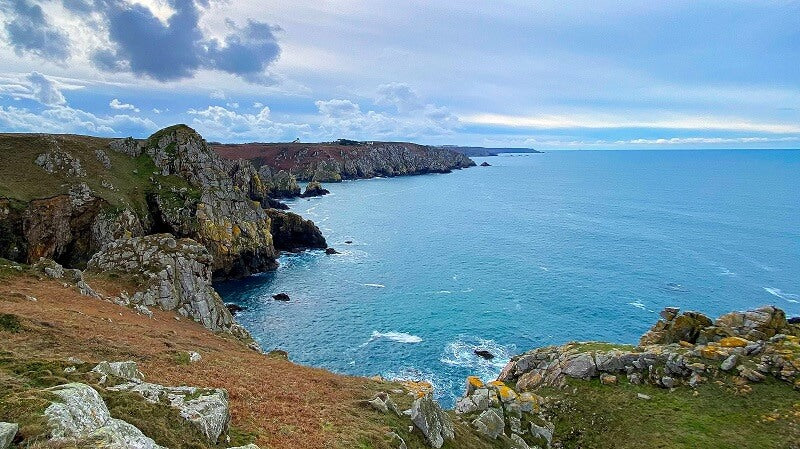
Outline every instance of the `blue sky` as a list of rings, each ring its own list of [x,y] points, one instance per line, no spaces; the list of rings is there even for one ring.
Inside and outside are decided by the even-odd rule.
[[[59,132],[142,137],[173,123],[188,123],[210,140],[230,142],[351,139],[406,140],[432,144],[531,147],[542,149],[800,148],[800,2],[796,1],[547,1],[476,1],[244,0],[2,0],[0,12],[0,132]]]

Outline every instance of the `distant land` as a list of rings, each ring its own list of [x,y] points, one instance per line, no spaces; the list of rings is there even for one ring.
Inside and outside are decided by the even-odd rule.
[[[544,153],[541,151],[530,148],[496,148],[476,147],[472,147],[452,145],[442,145],[440,148],[452,150],[463,154],[469,157],[477,157],[496,156],[502,153]]]

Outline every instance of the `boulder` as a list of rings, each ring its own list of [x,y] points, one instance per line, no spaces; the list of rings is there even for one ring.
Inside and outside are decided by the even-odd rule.
[[[742,312],[732,312],[719,317],[714,324],[719,327],[729,329],[737,336],[749,340],[764,340],[784,331],[788,325],[785,314],[782,310],[772,306],[768,306],[753,310]]]
[[[566,359],[563,363],[562,372],[566,375],[570,377],[582,379],[591,379],[596,373],[597,369],[592,355],[588,353],[580,353]]]
[[[18,431],[19,427],[18,424],[14,423],[0,422],[0,449],[7,449],[11,444]]]
[[[110,375],[129,381],[144,381],[144,375],[138,370],[138,366],[136,362],[132,361],[112,362],[102,361],[92,369],[92,372],[98,373],[105,377]]]
[[[490,164],[489,163],[484,161],[479,165],[482,167],[488,167],[492,165]]]
[[[411,412],[411,419],[413,423],[422,433],[430,445],[437,449],[441,448],[445,441],[454,439],[454,426],[448,415],[442,410],[438,403],[433,400],[428,394],[415,400],[412,405]]]
[[[79,383],[71,383],[51,388],[47,390],[58,397],[60,402],[55,402],[48,406],[44,412],[54,444],[65,443],[79,444],[83,447],[114,449],[163,449],[133,425],[121,420],[112,418],[106,405],[96,390],[87,385]]]
[[[477,431],[491,439],[495,439],[504,433],[505,423],[502,411],[495,408],[491,408],[484,411],[471,423]]]
[[[476,349],[474,349],[475,356],[476,355],[487,360],[492,360],[495,356],[490,352],[486,350]]]
[[[326,241],[320,230],[311,220],[307,220],[296,214],[291,212],[285,212],[273,209],[269,209],[267,212],[271,220],[271,231],[274,245],[276,249],[282,251],[297,252],[306,249],[324,249],[328,246]]]
[[[290,298],[288,294],[282,292],[276,294],[272,296],[274,300],[279,301],[281,301],[285,302],[290,301]]]
[[[328,255],[340,254],[337,250],[331,247],[329,247],[325,249],[325,253]]]
[[[682,341],[690,343],[695,343],[700,335],[702,330],[707,327],[712,325],[712,321],[706,316],[698,312],[693,312],[689,311],[678,314],[676,308],[667,308],[660,313],[664,319],[660,320],[646,333],[640,339],[640,346],[645,346],[655,344],[663,344],[678,343]]]

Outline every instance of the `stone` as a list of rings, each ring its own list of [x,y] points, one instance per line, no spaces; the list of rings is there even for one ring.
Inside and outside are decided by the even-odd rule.
[[[312,181],[308,183],[304,192],[301,196],[304,197],[312,197],[321,196],[331,193],[328,190],[323,188],[319,182],[315,181]]]
[[[650,396],[642,393],[637,393],[637,398],[639,399],[646,400],[650,400],[651,398]]]
[[[738,347],[746,347],[750,342],[742,337],[727,337],[722,339],[718,342],[721,347],[731,348]]]
[[[245,445],[244,446],[230,447],[227,449],[261,449],[255,444],[251,444],[253,443]]]
[[[19,427],[17,423],[0,422],[0,449],[7,449],[11,444],[18,431]]]
[[[238,312],[244,311],[247,309],[235,303],[225,303],[225,306],[234,317]]]
[[[190,363],[192,363],[199,362],[202,358],[202,357],[198,352],[190,351],[189,350],[188,356],[189,354],[189,359]]]
[[[476,376],[468,376],[466,380],[466,391],[465,395],[468,396],[473,393],[476,389],[483,388],[485,386],[482,380]]]
[[[484,161],[479,165],[482,167],[488,167],[492,165],[490,164],[489,163]]]
[[[317,226],[311,220],[307,220],[295,213],[270,209],[266,211],[271,221],[271,225],[270,230],[276,250],[294,252],[298,252],[307,249],[324,249],[328,247],[326,240]]]
[[[130,381],[144,381],[144,375],[138,370],[138,366],[136,362],[132,361],[112,362],[102,361],[92,369],[92,372],[100,374],[103,376],[113,376]]]
[[[641,347],[654,344],[664,344],[677,343],[681,341],[685,341],[689,343],[695,343],[700,335],[703,329],[713,324],[711,320],[706,316],[698,312],[693,312],[689,311],[679,314],[673,309],[665,309],[662,316],[672,318],[660,320],[646,333],[642,336],[639,343]]]
[[[472,423],[473,427],[481,434],[486,436],[491,439],[497,439],[504,431],[505,423],[502,411],[495,408],[489,408],[481,413]]]
[[[285,301],[290,301],[290,298],[288,294],[284,293],[279,293],[272,296],[274,300],[278,301],[282,301],[287,302]]]
[[[331,247],[329,247],[325,249],[325,254],[330,255],[340,254],[337,250]]]
[[[60,400],[49,405],[44,412],[53,441],[57,443],[64,442],[91,442],[91,447],[113,449],[125,448],[148,449],[163,449],[134,426],[119,419],[112,418],[106,405],[96,390],[87,385],[79,383],[71,383],[47,389],[53,394],[58,396]]]
[[[525,441],[522,437],[516,434],[511,434],[510,439],[512,443],[512,448],[515,449],[531,449],[530,447]]]
[[[400,435],[395,432],[391,432],[388,434],[391,441],[391,443],[396,445],[396,449],[407,449],[407,445],[405,441]]]
[[[667,376],[663,376],[660,380],[661,385],[665,388],[674,388],[676,384],[675,380],[671,377]]]
[[[767,379],[764,375],[752,369],[743,366],[739,366],[738,368],[740,376],[752,382],[762,382]]]
[[[721,370],[725,371],[729,371],[736,367],[738,360],[739,356],[735,354],[732,354],[721,363],[720,368]]]
[[[785,314],[782,310],[772,306],[768,306],[757,309],[743,312],[732,312],[719,317],[715,322],[716,326],[730,329],[736,336],[744,338],[748,340],[761,340],[769,338],[783,331],[788,325]]]
[[[376,397],[369,401],[368,400],[368,404],[373,408],[378,411],[385,414],[388,413],[388,408],[385,402],[379,397]]]
[[[441,448],[445,440],[450,440],[454,439],[454,429],[453,424],[449,417],[441,408],[429,395],[418,398],[413,402],[411,410],[411,419],[413,423],[422,433],[430,445],[437,449]]]
[[[569,377],[577,378],[587,380],[593,377],[596,372],[596,366],[591,354],[587,353],[581,353],[570,357],[564,361],[564,365],[562,368],[562,372]]]
[[[673,320],[677,315],[679,311],[679,308],[673,307],[665,307],[659,314],[664,320],[669,321]]]
[[[604,373],[600,375],[600,382],[605,385],[614,385],[618,383],[617,376],[612,375],[610,374]]]
[[[539,438],[544,439],[548,448],[552,440],[552,439],[555,428],[554,424],[549,422],[544,422],[542,426],[534,422],[531,422],[530,427],[530,431],[531,435],[535,438]]]

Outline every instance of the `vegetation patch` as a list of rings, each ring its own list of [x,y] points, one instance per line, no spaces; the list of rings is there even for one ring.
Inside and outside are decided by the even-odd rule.
[[[3,313],[5,314],[0,314],[0,331],[15,333],[19,332],[22,328],[19,317],[15,315],[11,314],[7,314]]]

